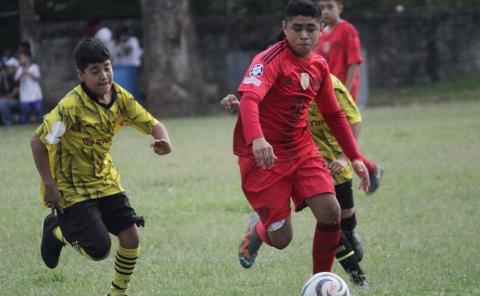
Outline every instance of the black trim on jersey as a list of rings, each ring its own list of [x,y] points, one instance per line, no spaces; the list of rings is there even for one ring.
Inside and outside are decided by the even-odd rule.
[[[117,98],[117,90],[116,90],[114,85],[112,83],[111,99],[109,104],[105,104],[101,103],[97,95],[90,90],[88,88],[85,84],[82,81],[81,86],[83,90],[87,95],[87,96],[101,106],[107,109],[111,109],[109,108],[113,105]]]
[[[281,43],[266,54],[262,59],[263,62],[265,62],[265,64],[269,64],[272,60],[287,48],[287,46],[286,42],[282,43]]]
[[[124,291],[128,289],[124,288],[122,288],[117,285],[112,281],[112,283],[111,283],[114,288],[120,290]]]

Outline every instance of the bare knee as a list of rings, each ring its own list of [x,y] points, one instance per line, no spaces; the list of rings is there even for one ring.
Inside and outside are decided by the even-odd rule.
[[[279,238],[276,238],[275,241],[272,240],[273,247],[280,250],[285,249],[290,243],[293,239],[293,234],[289,233],[291,234],[288,234]]]
[[[138,247],[140,243],[140,235],[138,231],[137,226],[133,225],[133,226],[121,232],[118,236],[120,245],[125,248],[129,249],[133,249],[138,248]]]

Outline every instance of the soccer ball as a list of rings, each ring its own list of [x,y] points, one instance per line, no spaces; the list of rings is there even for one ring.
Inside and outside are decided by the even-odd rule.
[[[302,289],[301,296],[350,296],[349,288],[343,279],[337,275],[333,273],[329,272],[322,272],[314,275],[307,281]]]

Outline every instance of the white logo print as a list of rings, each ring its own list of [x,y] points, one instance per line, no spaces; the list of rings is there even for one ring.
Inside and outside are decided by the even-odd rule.
[[[65,132],[65,127],[64,123],[60,121],[56,121],[53,125],[51,131],[51,133],[47,134],[45,138],[50,144],[55,145],[59,143],[60,139],[60,138]]]
[[[263,65],[261,64],[255,64],[251,69],[249,73],[249,77],[246,77],[243,81],[244,84],[252,84],[258,87],[260,86],[262,82],[258,78],[262,76],[263,74]]]

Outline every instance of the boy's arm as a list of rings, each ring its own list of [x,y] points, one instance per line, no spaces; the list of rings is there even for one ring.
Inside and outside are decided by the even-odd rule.
[[[49,157],[47,149],[40,139],[38,135],[35,134],[31,140],[31,147],[34,160],[35,164],[43,182],[44,186],[44,201],[47,205],[53,209],[57,209],[59,212],[63,213],[63,208],[60,203],[60,194],[58,190],[54,179],[51,173],[49,161]]]
[[[159,123],[154,126],[152,131],[151,134],[154,139],[151,144],[151,146],[154,150],[154,152],[160,155],[164,155],[170,153],[171,151],[171,145],[167,130],[163,124],[159,122]]]
[[[351,91],[355,76],[360,67],[360,64],[350,64],[347,69],[347,74],[346,78],[345,85],[349,91]]]

